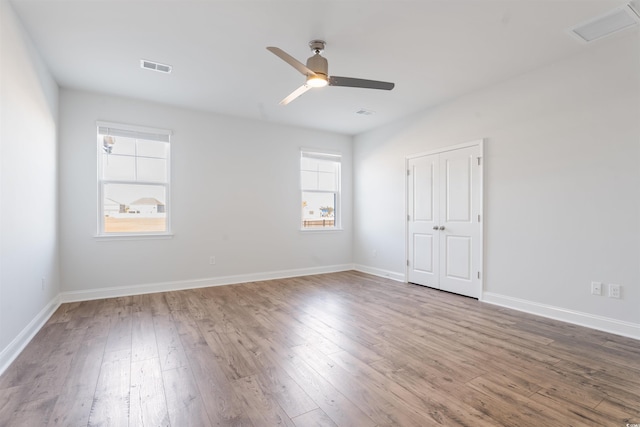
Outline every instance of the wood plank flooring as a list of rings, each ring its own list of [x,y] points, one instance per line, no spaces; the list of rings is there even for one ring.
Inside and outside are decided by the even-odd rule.
[[[476,300],[354,272],[339,273],[83,302],[62,305],[8,370],[0,378],[0,426],[175,426],[417,426],[622,426],[640,422],[640,341],[487,305]]]

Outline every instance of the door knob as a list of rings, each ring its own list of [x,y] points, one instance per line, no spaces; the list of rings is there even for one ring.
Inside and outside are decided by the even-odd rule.
[[[438,230],[439,228],[437,225],[435,226],[433,226],[433,230]]]
[[[440,225],[439,230],[445,230],[445,226],[441,226]]]

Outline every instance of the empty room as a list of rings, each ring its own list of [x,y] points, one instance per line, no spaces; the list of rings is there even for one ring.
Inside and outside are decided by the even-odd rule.
[[[0,426],[255,426],[640,426],[640,0],[285,0],[0,0]]]

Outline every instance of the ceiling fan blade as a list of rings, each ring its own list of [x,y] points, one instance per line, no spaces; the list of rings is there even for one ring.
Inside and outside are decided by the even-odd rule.
[[[285,52],[281,49],[276,47],[267,47],[267,49],[286,62],[297,70],[302,74],[306,76],[314,76],[316,72],[314,72],[305,65],[300,62]]]
[[[362,79],[346,77],[332,76],[329,79],[329,86],[338,86],[349,87],[364,88],[386,90],[391,90],[395,87],[395,83]]]
[[[313,87],[306,84],[305,83],[285,98],[278,104],[282,105],[286,105],[300,96]]]

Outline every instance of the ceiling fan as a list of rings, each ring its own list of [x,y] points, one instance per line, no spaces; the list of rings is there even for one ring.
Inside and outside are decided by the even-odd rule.
[[[294,58],[279,48],[275,47],[267,47],[267,49],[296,69],[301,73],[306,76],[306,82],[281,101],[279,105],[286,105],[312,88],[316,87],[333,86],[353,87],[362,88],[386,90],[390,90],[394,88],[394,83],[355,78],[334,76],[329,76],[328,71],[328,63],[327,59],[321,56],[325,46],[325,42],[321,40],[313,40],[308,44],[314,55],[308,58],[305,65]]]

